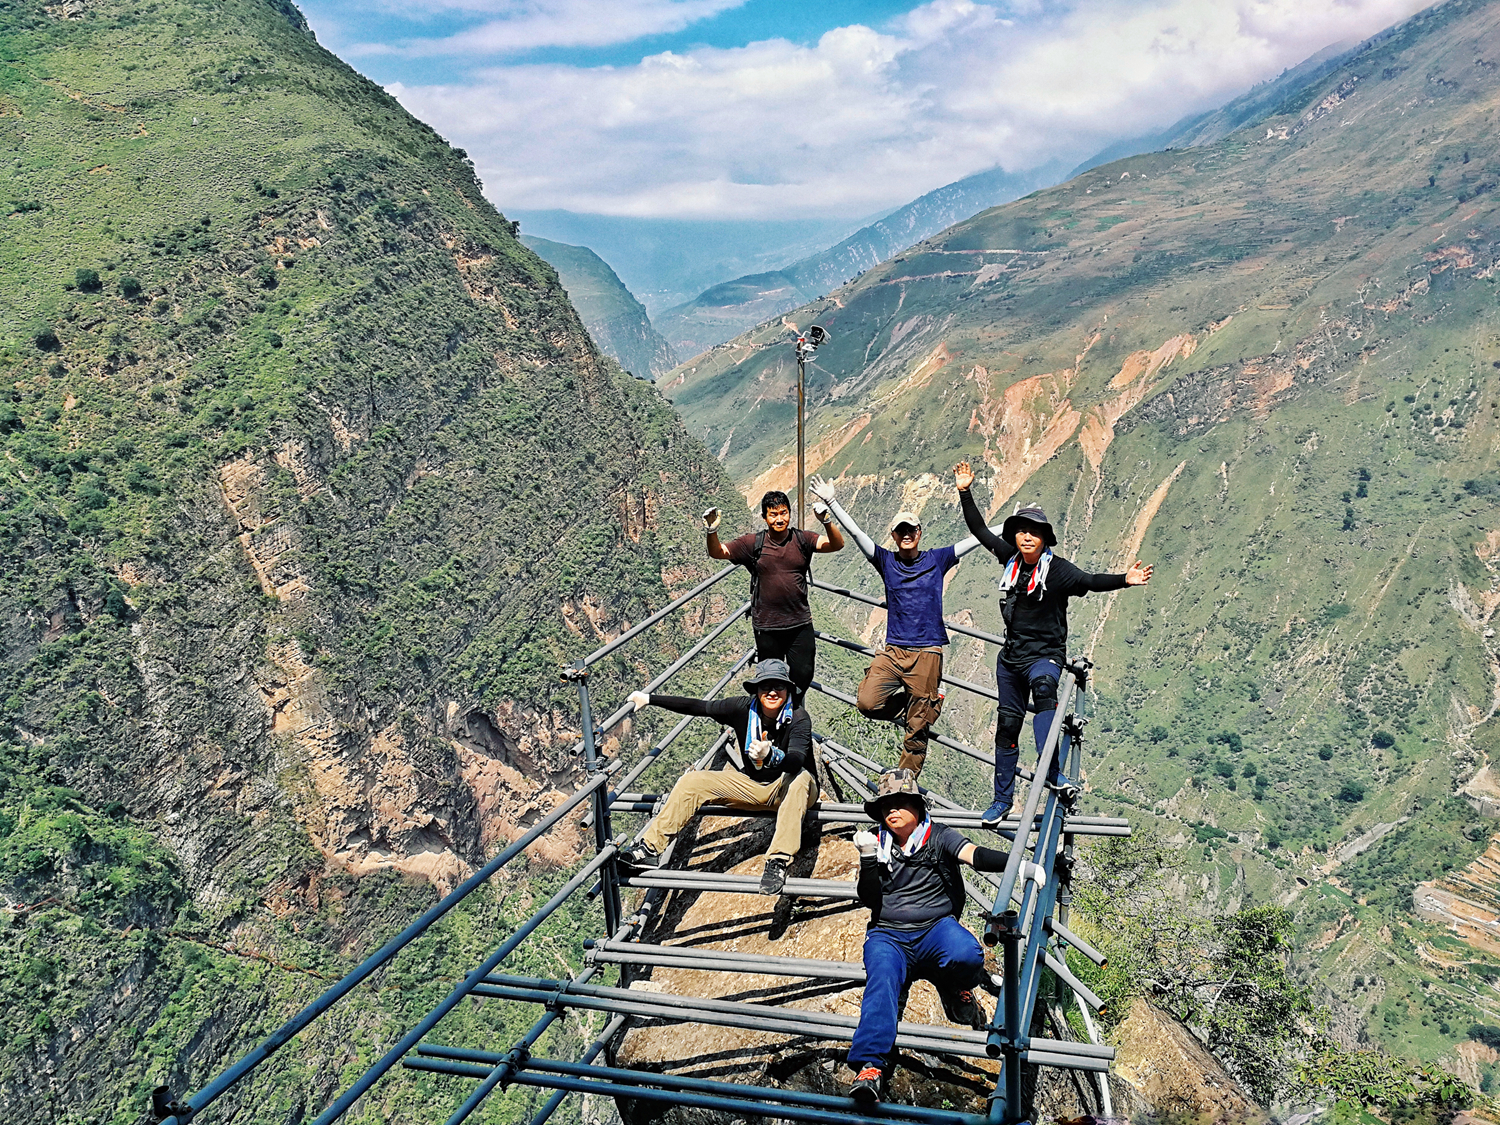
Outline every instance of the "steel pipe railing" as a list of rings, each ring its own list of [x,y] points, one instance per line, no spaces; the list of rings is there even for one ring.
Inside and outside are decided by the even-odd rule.
[[[969,681],[944,674],[940,676],[940,681],[960,688],[994,701],[999,700],[997,691]],[[827,642],[850,651],[873,657],[877,654],[877,650],[815,629],[815,635],[818,640]]]
[[[993,768],[995,763],[993,755],[989,755],[936,732],[930,732],[931,740],[987,764]],[[829,687],[817,680],[812,680],[810,688],[857,709],[857,699],[838,689]]]
[[[285,1023],[250,1052],[217,1076],[200,1091],[187,1098],[183,1104],[191,1116],[200,1113],[288,1041],[370,976],[434,923],[528,847],[608,781],[609,771],[604,771],[592,778],[436,904],[327,990],[311,1004]],[[162,1125],[179,1125],[179,1115],[163,1118]]]
[[[563,677],[579,685],[583,734],[573,751],[583,750],[590,775],[582,786],[432,908],[187,1101],[162,1125],[184,1125],[402,950],[493,874],[587,801],[597,852],[555,894],[314,1120],[313,1125],[331,1125],[396,1064],[480,1079],[446,1125],[461,1125],[491,1092],[513,1082],[555,1090],[532,1123],[543,1125],[570,1090],[697,1105],[732,1112],[802,1121],[966,1125],[1017,1119],[1020,1061],[1105,1072],[1114,1052],[1106,1046],[1025,1037],[1044,965],[1077,994],[1086,1017],[1103,1003],[1049,947],[1051,935],[1102,965],[1104,956],[1057,917],[1058,878],[1041,887],[1017,879],[1024,852],[1051,871],[1063,840],[1079,835],[1129,835],[1129,823],[1120,818],[1067,816],[1053,793],[1038,812],[1045,779],[1068,721],[1077,746],[1083,729],[1068,713],[1082,689],[1086,662],[1072,663],[1034,774],[1023,813],[994,826],[939,794],[927,794],[935,819],[962,828],[988,828],[1016,841],[1003,874],[973,873],[995,888],[994,913],[985,941],[1005,938],[1006,972],[1000,1005],[989,1028],[980,1031],[901,1023],[896,1045],[912,1050],[979,1057],[1003,1051],[1005,1098],[986,1116],[887,1104],[852,1114],[846,1098],[617,1070],[594,1062],[630,1017],[712,1023],[810,1038],[850,1039],[858,1019],[833,1013],[610,988],[589,983],[609,963],[864,983],[864,969],[849,963],[631,942],[670,890],[757,894],[758,878],[701,870],[647,870],[631,876],[627,884],[646,890],[638,913],[622,923],[610,813],[657,811],[661,795],[628,791],[692,723],[685,716],[621,777],[612,793],[606,787],[624,763],[599,757],[596,734],[614,727],[634,710],[626,703],[596,727],[591,718],[587,670],[725,579],[737,567],[728,565],[579,661]],[[605,940],[588,943],[587,964],[577,980],[564,982],[497,974],[497,967],[595,874],[604,895]],[[550,1008],[506,1055],[420,1043],[467,994],[542,1003]],[[569,1007],[611,1012],[610,1021],[577,1063],[531,1059],[530,1050]],[[816,736],[831,775],[868,796],[868,772],[886,767],[823,736]],[[719,621],[642,689],[651,692],[683,670],[751,611],[748,600]],[[857,897],[855,883],[823,879],[790,879],[784,894],[849,902]],[[828,802],[814,812],[823,824],[869,823],[860,805]],[[994,757],[934,731],[931,741],[994,767]],[[884,600],[814,580],[814,587],[883,609]],[[942,682],[994,701],[998,693],[980,684],[945,675]],[[703,698],[717,697],[750,660],[747,650]],[[820,640],[867,656],[874,649],[818,630]],[[999,645],[1002,637],[946,621],[954,632]],[[725,730],[694,767],[705,768],[733,733]],[[852,707],[852,696],[814,680],[812,688]],[[701,811],[711,815],[755,815],[710,804]],[[1021,911],[997,916],[1014,897]]]
[[[398,1062],[450,1011],[468,995],[548,917],[598,870],[613,857],[617,849],[611,844],[599,853],[563,886],[504,943],[479,966],[468,974],[433,1011],[425,1017],[379,1060],[369,1068],[315,1120],[314,1125],[327,1125],[341,1116],[385,1073]]]
[[[700,583],[691,590],[675,599],[662,609],[654,613],[610,642],[581,659],[578,666],[586,668],[622,647],[651,627],[738,569],[737,565],[733,564],[722,569]]]

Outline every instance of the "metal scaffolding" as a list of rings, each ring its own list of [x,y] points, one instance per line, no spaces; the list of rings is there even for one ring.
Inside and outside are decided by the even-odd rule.
[[[477,1081],[447,1125],[465,1121],[494,1090],[518,1084],[554,1090],[530,1123],[543,1125],[570,1092],[691,1106],[720,1113],[806,1122],[930,1125],[1017,1125],[1024,1120],[1021,1063],[1094,1072],[1108,1104],[1107,1073],[1114,1049],[1098,1042],[1088,1010],[1101,1011],[1104,1004],[1066,965],[1065,946],[1099,965],[1105,957],[1067,926],[1075,837],[1130,835],[1126,820],[1074,813],[1069,794],[1041,785],[1065,733],[1071,741],[1070,777],[1079,777],[1085,720],[1079,713],[1089,662],[1068,663],[1059,688],[1058,708],[1034,775],[1022,811],[987,829],[972,811],[934,792],[926,793],[933,820],[963,829],[993,831],[1014,842],[1004,873],[963,872],[971,894],[988,903],[983,941],[1001,947],[1002,971],[989,983],[999,998],[992,1022],[983,1030],[902,1022],[896,1047],[927,1054],[1003,1060],[987,1114],[975,1114],[888,1102],[862,1108],[850,1098],[622,1068],[596,1061],[636,1020],[717,1025],[823,1041],[849,1041],[858,1021],[835,1013],[607,986],[597,981],[605,970],[694,969],[864,984],[861,964],[730,952],[642,941],[667,892],[755,894],[759,881],[751,876],[669,868],[676,843],[668,848],[661,868],[627,874],[616,863],[627,838],[614,834],[613,814],[659,812],[665,793],[640,791],[637,782],[693,723],[685,716],[631,764],[600,754],[602,738],[635,710],[628,701],[596,723],[589,670],[709,591],[739,568],[729,565],[562,672],[579,694],[583,782],[571,795],[389,942],[200,1091],[178,1102],[162,1087],[153,1094],[153,1115],[165,1125],[186,1125],[537,840],[585,804],[582,822],[592,833],[594,855],[521,925],[318,1115],[312,1125],[332,1125],[398,1063],[407,1068]],[[584,967],[573,979],[562,980],[502,973],[500,964],[579,890],[600,899],[604,934],[585,941]],[[539,1006],[542,1015],[507,1052],[439,1046],[426,1038],[469,995]],[[1088,1043],[1030,1036],[1045,968],[1077,997],[1091,1035]],[[884,765],[818,732],[816,755],[831,786],[867,799]],[[545,1032],[571,1010],[606,1013],[609,1021],[576,1061],[539,1057],[532,1051]],[[712,626],[687,651],[643,687],[648,693],[662,686],[750,613],[747,601]],[[791,877],[781,893],[798,899],[855,900],[854,882]],[[824,801],[811,816],[824,826],[871,823],[857,803]],[[753,650],[740,653],[703,698],[715,698],[753,658]],[[934,731],[933,741],[992,766],[993,756]],[[883,600],[814,580],[814,588],[881,608]],[[994,689],[945,675],[946,684],[993,701]],[[1019,878],[1028,857],[1050,874],[1043,886]],[[950,621],[950,630],[994,645],[1002,638]],[[707,768],[732,735],[726,729],[694,767]],[[869,655],[862,644],[819,632],[822,643]],[[811,689],[852,707],[851,696],[818,680]],[[763,815],[707,804],[701,815],[749,817]],[[628,887],[643,892],[634,913],[626,915],[621,892]]]

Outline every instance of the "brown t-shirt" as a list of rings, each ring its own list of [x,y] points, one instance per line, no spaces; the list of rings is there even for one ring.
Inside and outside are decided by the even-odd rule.
[[[817,534],[790,528],[785,540],[778,545],[773,534],[767,530],[758,563],[753,562],[756,533],[742,535],[725,545],[731,562],[754,570],[758,579],[758,587],[752,610],[752,624],[759,629],[786,629],[812,623],[808,595],[810,562],[817,543]]]

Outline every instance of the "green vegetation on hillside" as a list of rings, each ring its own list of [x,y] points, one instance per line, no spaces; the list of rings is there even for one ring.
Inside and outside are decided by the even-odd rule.
[[[48,1112],[55,1121],[136,1121],[158,1081],[183,1094],[204,1082],[434,900],[419,860],[473,866],[552,788],[573,785],[576,703],[556,670],[705,570],[690,516],[725,491],[723,475],[658,396],[595,352],[556,278],[481,196],[468,159],[317,45],[296,9],[277,0],[22,2],[0,7],[0,321],[0,646],[0,891],[7,905],[0,928],[0,1117]],[[297,1040],[236,1097],[278,1119],[311,1111],[487,951],[537,894],[565,879],[566,850],[514,873],[454,913],[325,1028]],[[403,1073],[359,1110],[369,1120],[461,1101],[459,1085]],[[510,1041],[524,1013],[465,1007],[453,1030],[479,1042]],[[547,955],[574,965],[598,919],[569,913],[543,935]],[[512,1121],[536,1098],[518,1090],[486,1108],[487,1120]],[[600,697],[624,694],[612,670],[600,671]]]

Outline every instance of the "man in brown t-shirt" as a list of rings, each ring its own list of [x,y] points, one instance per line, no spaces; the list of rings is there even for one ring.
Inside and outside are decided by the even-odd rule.
[[[719,509],[711,507],[704,516],[708,556],[747,567],[752,577],[752,622],[758,661],[773,658],[785,660],[789,665],[794,689],[794,704],[799,706],[815,672],[815,635],[808,597],[810,561],[813,554],[837,552],[845,542],[826,505],[817,502],[812,510],[824,529],[817,535],[791,527],[790,500],[784,492],[773,490],[764,494],[760,509],[767,526],[765,532],[744,534],[724,545],[717,534],[721,516]]]

